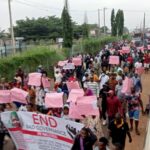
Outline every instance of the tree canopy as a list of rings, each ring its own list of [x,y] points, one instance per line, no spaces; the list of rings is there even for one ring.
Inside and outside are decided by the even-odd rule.
[[[19,20],[16,22],[16,26],[14,28],[16,38],[17,37],[23,37],[27,40],[32,39],[34,40],[39,39],[54,39],[54,40],[59,37],[62,37],[62,24],[61,19],[58,18],[54,16],[50,16],[52,17],[42,18],[35,19],[33,18],[31,19],[27,18],[24,20]]]
[[[63,46],[69,48],[71,48],[73,43],[73,34],[72,21],[67,8],[65,6],[62,13],[62,18],[61,16],[62,21],[63,33]]]
[[[113,8],[111,15],[111,32],[112,36],[117,36],[115,35],[122,36],[123,35],[124,29],[124,15],[123,10],[118,9],[120,10],[118,10],[116,15],[115,16],[115,12]]]

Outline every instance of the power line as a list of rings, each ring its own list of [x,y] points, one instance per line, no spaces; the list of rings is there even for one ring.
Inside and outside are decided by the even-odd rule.
[[[38,8],[36,8],[38,7],[31,4],[27,3],[17,0],[15,0],[17,3],[31,7],[36,9],[48,12],[49,10],[48,9]]]
[[[37,7],[41,9],[42,10],[46,10],[47,12],[48,9],[51,10],[49,9],[53,10],[62,11],[62,9],[60,8],[56,8],[48,6],[43,5],[40,3],[35,3],[24,0],[15,0],[16,2],[21,4],[36,8]],[[82,12],[86,12],[83,10],[75,10],[73,9],[69,11],[79,13]],[[96,10],[88,10],[89,14],[91,11],[91,13],[96,12],[98,11]]]
[[[61,8],[57,8],[44,5],[41,3],[35,2],[31,2],[28,0],[15,0],[16,2],[21,4],[36,8],[37,6],[38,8],[38,9],[46,11],[53,10],[62,11],[62,9]],[[128,12],[139,13],[137,12],[141,13],[139,12],[143,13],[141,12],[145,13],[143,12],[150,13],[150,11],[148,10],[132,10],[122,9],[123,11]],[[79,13],[81,12],[83,13],[86,11],[84,10],[76,10],[72,9],[69,11]],[[86,10],[87,13],[95,13],[98,11],[96,10]],[[107,9],[111,10],[114,8],[108,8]],[[113,9],[117,10],[119,9],[115,8]],[[101,8],[100,10],[102,10]]]

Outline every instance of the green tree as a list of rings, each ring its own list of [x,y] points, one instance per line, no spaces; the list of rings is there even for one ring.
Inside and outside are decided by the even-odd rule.
[[[129,34],[129,29],[126,27],[124,27],[123,32],[125,34]]]
[[[122,36],[124,31],[124,13],[122,9],[120,12],[120,26],[119,35]]]
[[[119,9],[116,15],[116,22],[117,30],[117,34],[118,36],[122,36],[123,35],[124,25],[124,15],[123,11]]]
[[[61,20],[62,18],[63,33],[63,47],[71,48],[73,43],[73,34],[72,23],[71,18],[68,11],[67,7],[64,7],[62,14]]]
[[[17,37],[23,37],[27,40],[31,40],[30,39],[34,40],[47,39],[51,39],[56,40],[56,38],[61,37],[62,37],[62,26],[61,19],[54,16],[50,16],[52,17],[40,18],[36,19],[32,18],[32,19],[27,18],[24,20],[19,20],[16,22],[16,26],[14,28],[16,38]]]
[[[103,33],[104,33],[104,27],[103,25],[100,29],[100,32]],[[109,29],[107,26],[105,26],[106,34]]]
[[[111,13],[111,34],[112,36],[116,36],[117,34],[117,28],[116,23],[115,10],[113,9]]]
[[[83,38],[88,38],[89,36],[89,27],[87,23],[84,23],[82,26],[82,30]]]

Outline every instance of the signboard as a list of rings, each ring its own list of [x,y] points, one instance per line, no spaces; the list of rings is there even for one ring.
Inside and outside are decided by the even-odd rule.
[[[76,102],[77,98],[79,97],[83,97],[84,96],[84,92],[83,89],[73,89],[69,92],[69,96],[67,102]]]
[[[19,111],[21,112],[5,112],[1,114],[1,119],[4,124],[8,130],[18,150],[70,150],[72,146],[73,142],[73,140],[75,137],[83,127],[83,124],[78,123],[60,118],[50,116],[46,115],[28,112],[23,112]]]
[[[29,80],[28,85],[34,86],[38,86],[36,87],[41,86],[41,78],[42,74],[40,73],[30,73],[29,76]]]
[[[76,82],[66,82],[68,90],[71,91],[73,89],[80,89],[80,86],[78,81],[74,81]]]
[[[109,64],[118,65],[120,63],[119,58],[119,56],[110,56],[109,59]]]
[[[10,103],[11,101],[11,95],[10,90],[0,90],[0,104],[6,103]]]
[[[72,58],[72,62],[73,62],[75,66],[81,66],[82,64],[82,59],[79,57],[75,57],[77,58]]]
[[[51,108],[62,108],[63,106],[63,92],[61,93],[46,93],[45,102],[46,107]]]
[[[74,63],[66,63],[63,67],[64,70],[74,70],[75,68]]]
[[[14,88],[10,90],[11,92],[11,99],[12,103],[13,101],[25,104],[27,104],[27,100],[26,99],[28,95],[28,92],[25,91],[21,89],[17,88]]]
[[[70,107],[69,113],[69,117],[75,119],[82,119],[82,115],[87,116],[92,116],[90,115],[99,116],[99,108],[97,106],[97,97],[95,96],[84,96],[82,97],[78,97],[76,101],[77,102],[71,102]]]

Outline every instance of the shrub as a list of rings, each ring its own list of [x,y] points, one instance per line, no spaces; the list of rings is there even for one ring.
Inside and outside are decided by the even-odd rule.
[[[114,37],[110,37],[112,36],[108,37],[98,38],[93,38],[85,39],[83,42],[83,48],[84,52],[89,53],[95,54],[96,53],[102,48],[105,47],[103,46],[111,42],[115,42],[119,40],[118,38]]]
[[[41,64],[42,65],[43,65],[46,70],[47,70],[49,75],[52,76],[53,74],[53,69],[49,69],[52,68],[53,68],[54,64],[61,60],[65,59],[63,54],[62,53],[58,53],[58,50],[54,49],[50,49],[46,47],[38,47],[26,51],[20,54],[16,54],[15,56],[10,56],[6,58],[0,59],[0,77],[4,77],[9,80],[12,80],[19,66],[23,66],[22,67],[26,73],[27,71],[27,73],[36,71],[37,66]]]

